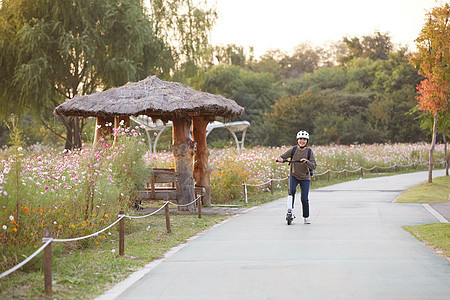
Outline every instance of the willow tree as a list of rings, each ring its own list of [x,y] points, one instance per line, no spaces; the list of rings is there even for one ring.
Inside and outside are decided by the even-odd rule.
[[[212,53],[212,48],[210,45],[210,33],[214,25],[217,18],[217,13],[214,7],[209,7],[206,0],[174,0],[170,1],[158,0],[149,0],[149,8],[154,32],[156,36],[168,41],[173,47],[173,55],[176,62],[175,69],[175,79],[182,81],[186,78],[195,76],[197,69],[210,66],[213,60]]]
[[[419,36],[416,40],[416,44],[418,51],[411,59],[411,63],[419,69],[419,73],[426,78],[417,87],[419,105],[419,109],[426,111],[433,115],[434,121],[431,147],[429,154],[429,167],[428,182],[432,183],[433,153],[436,141],[438,118],[440,114],[445,116],[444,112],[448,111],[448,105],[450,93],[450,19],[450,4],[446,3],[434,8],[427,14],[427,21],[423,27]]]
[[[2,0],[0,8],[0,92],[0,113],[4,116],[12,112],[19,113],[30,111],[41,118],[46,124],[45,116],[61,103],[79,94],[89,94],[98,90],[124,84],[128,81],[136,81],[152,74],[168,73],[173,65],[170,49],[165,46],[164,42],[153,34],[151,22],[140,0],[63,0]],[[81,118],[61,118],[66,128],[66,149],[81,147],[81,134],[84,122]]]

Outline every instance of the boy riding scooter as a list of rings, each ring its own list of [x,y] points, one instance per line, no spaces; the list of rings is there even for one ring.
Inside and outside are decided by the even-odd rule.
[[[293,213],[296,189],[298,184],[300,185],[301,191],[301,199],[303,216],[305,224],[310,224],[309,215],[309,189],[312,172],[316,167],[316,163],[313,151],[307,146],[309,139],[309,133],[301,129],[296,136],[298,145],[288,150],[277,158],[277,162],[282,162],[289,161],[286,159],[290,158],[290,165],[289,188],[286,219],[289,226],[295,216]]]

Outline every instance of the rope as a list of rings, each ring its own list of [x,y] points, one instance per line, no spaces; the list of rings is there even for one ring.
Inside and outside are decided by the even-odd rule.
[[[386,167],[376,165],[371,168],[366,168],[362,166],[361,166],[357,169],[353,170],[349,170],[345,169],[341,170],[332,170],[328,169],[322,173],[315,174],[314,176],[320,176],[324,175],[328,173],[338,173],[349,172],[354,173],[362,170],[371,171],[377,168],[384,169],[388,169],[398,167],[410,167],[416,165],[414,164],[420,165],[424,165],[428,164],[423,162],[421,163],[414,163],[414,162],[407,165],[401,165],[403,164],[398,165],[396,162],[394,165]],[[280,181],[288,179],[290,177],[284,177],[286,178],[276,179],[270,179],[266,182],[259,183],[255,184],[248,184],[243,182],[242,185],[244,186],[244,190],[246,203],[248,203],[247,194],[247,188],[245,187],[250,186],[255,187],[262,186],[268,184],[272,181]],[[440,162],[438,163],[445,163],[446,161],[444,160]]]
[[[272,180],[271,178],[269,181],[261,183],[262,184],[256,184],[250,185],[252,184],[246,184],[247,186],[251,186],[255,187],[264,185],[269,184]]]
[[[96,236],[101,233],[107,230],[113,226],[126,216],[124,215],[120,215],[120,217],[114,222],[105,228],[95,233],[85,236],[75,238],[67,239],[53,239],[54,242],[66,242],[82,240],[91,237]]]
[[[167,201],[166,200],[165,204],[155,211],[146,215],[140,216],[132,216],[126,215],[125,217],[129,218],[130,219],[138,219],[148,217],[153,215],[157,213],[161,210],[167,205],[170,203]]]
[[[197,195],[197,199],[196,197],[192,202],[185,204],[178,204],[168,201],[166,202],[168,203],[178,207],[183,207],[188,206],[196,202],[201,196],[200,194],[198,197]]]
[[[6,276],[20,268],[27,263],[43,250],[46,247],[54,240],[52,238],[48,238],[42,246],[25,260],[14,267],[0,274],[0,278],[2,278]]]
[[[27,263],[43,250],[44,248],[52,242],[68,242],[81,240],[96,236],[112,227],[125,217],[131,219],[138,219],[148,217],[153,215],[157,213],[164,208],[167,204],[172,204],[176,206],[187,206],[192,204],[198,200],[202,196],[200,195],[191,202],[187,204],[182,205],[173,203],[169,201],[166,201],[163,206],[162,206],[155,211],[146,215],[142,216],[131,216],[122,214],[118,215],[118,219],[108,226],[101,230],[89,235],[75,238],[65,239],[43,238],[44,245],[43,245],[35,252],[22,262],[10,269],[0,274],[0,279],[10,274],[20,268]]]

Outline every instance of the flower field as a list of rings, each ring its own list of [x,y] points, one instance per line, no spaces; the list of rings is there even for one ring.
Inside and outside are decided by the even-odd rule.
[[[43,229],[50,229],[54,238],[69,238],[87,235],[105,227],[115,220],[120,209],[127,210],[134,192],[143,182],[146,165],[143,159],[146,147],[138,129],[117,129],[113,135],[120,136],[119,142],[113,143],[102,140],[95,149],[84,144],[81,150],[69,152],[58,152],[53,150],[27,151],[21,147],[12,147],[0,153],[0,245],[4,259],[14,253],[31,253],[27,247],[34,248],[42,243]],[[107,239],[108,233],[82,242],[97,244]]]
[[[211,190],[213,203],[226,202],[243,198],[242,182],[252,185],[258,185],[272,179],[285,179],[289,173],[289,165],[276,163],[275,159],[291,147],[256,147],[246,150],[239,156],[235,148],[231,147],[210,150],[211,180]],[[413,164],[425,166],[428,162],[429,144],[420,143],[416,144],[385,144],[363,145],[344,145],[312,146],[318,167],[315,172],[317,180],[326,178],[318,175],[327,171],[354,170],[362,166],[369,169],[375,166],[381,167],[380,171],[389,171],[389,166],[398,165],[409,165]],[[147,153],[146,158],[147,162],[161,168],[172,168],[174,164],[172,152],[161,152],[156,154]],[[437,145],[434,154],[434,161],[442,165],[444,158],[444,145]],[[278,187],[287,183],[280,180],[277,184]],[[250,192],[262,191],[254,188]]]
[[[169,152],[150,153],[145,141],[139,132],[139,128],[122,130],[115,133],[120,142],[110,143],[103,141],[97,149],[87,146],[72,152],[59,152],[52,150],[28,151],[19,147],[12,147],[0,153],[0,245],[3,258],[0,269],[4,269],[21,260],[16,257],[15,262],[8,259],[13,253],[29,253],[42,243],[43,228],[51,229],[53,237],[64,238],[78,237],[98,231],[116,220],[119,210],[132,211],[133,194],[144,185],[145,175],[149,167],[160,167],[169,168],[174,166],[173,154]],[[281,179],[275,184],[279,187],[285,186],[286,182],[281,181],[288,176],[288,165],[276,163],[274,159],[290,147],[276,147],[278,148],[258,147],[244,150],[244,154],[238,155],[235,148],[214,149],[210,150],[211,180],[212,203],[223,203],[243,199],[243,190],[242,183],[257,185],[272,179]],[[338,171],[343,169],[352,170],[361,167],[370,168],[374,166],[387,167],[394,165],[427,164],[429,144],[350,145],[312,146],[318,167],[315,172],[317,181],[321,179],[320,174],[328,170]],[[437,145],[435,149],[434,162],[444,161],[444,145]],[[82,243],[98,244],[108,239],[108,232]],[[267,185],[262,188],[251,188],[248,193],[258,193],[267,189]]]

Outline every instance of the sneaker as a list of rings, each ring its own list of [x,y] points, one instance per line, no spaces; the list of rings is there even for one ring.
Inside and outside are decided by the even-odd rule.
[[[311,224],[311,223],[309,219],[310,218],[304,218],[304,224]]]

